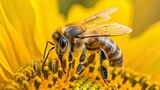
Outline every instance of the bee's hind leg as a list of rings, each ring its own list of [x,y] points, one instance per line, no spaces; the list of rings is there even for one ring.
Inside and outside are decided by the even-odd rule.
[[[109,66],[109,61],[108,57],[106,53],[103,49],[100,48],[100,66],[101,64],[100,68],[101,74],[104,81],[107,85],[109,85],[108,80],[108,76],[109,72],[107,68],[108,64]]]

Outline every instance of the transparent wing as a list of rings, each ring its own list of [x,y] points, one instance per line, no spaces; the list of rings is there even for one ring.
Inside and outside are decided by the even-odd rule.
[[[116,36],[126,34],[131,32],[132,30],[132,29],[126,26],[116,23],[110,23],[112,24],[107,24],[99,26],[96,27],[90,30],[88,30],[85,32],[79,35],[79,37],[83,38],[92,37],[108,36],[110,37],[111,36]]]
[[[110,16],[109,15],[117,10],[117,8],[110,8],[106,10],[96,14],[82,21],[81,24],[85,25],[90,23],[94,24],[93,23],[106,21],[106,20],[110,19]]]

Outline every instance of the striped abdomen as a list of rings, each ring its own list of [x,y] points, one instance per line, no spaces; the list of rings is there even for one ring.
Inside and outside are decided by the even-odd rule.
[[[101,48],[106,52],[110,63],[110,66],[122,66],[123,60],[122,52],[121,51],[117,45],[110,39],[107,37],[95,37],[97,38],[92,38],[88,39],[87,46],[86,46],[88,49],[92,49],[100,47]]]

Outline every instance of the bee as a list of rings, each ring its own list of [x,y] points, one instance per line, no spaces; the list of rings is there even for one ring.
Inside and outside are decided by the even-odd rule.
[[[62,33],[58,31],[55,31],[52,35],[52,39],[53,37],[54,44],[53,43],[49,41],[46,43],[46,47],[44,53],[44,59],[43,66],[51,50],[53,50],[56,46],[56,52],[61,63],[62,69],[63,67],[63,72],[66,73],[65,69],[64,71],[64,66],[62,60],[64,54],[69,48],[68,62],[69,60],[69,66],[68,73],[73,63],[73,52],[76,51],[82,51],[79,62],[80,62],[77,68],[76,73],[79,74],[82,72],[82,66],[83,66],[86,55],[86,50],[93,51],[97,50],[98,52],[99,50],[100,60],[100,65],[101,74],[102,78],[106,81],[108,77],[108,72],[107,68],[102,65],[102,62],[106,60],[109,60],[109,65],[112,66],[122,67],[123,62],[123,58],[121,50],[119,48],[114,41],[112,41],[109,37],[121,35],[129,33],[133,30],[132,29],[126,26],[116,23],[112,23],[100,25],[97,25],[97,23],[101,23],[110,19],[110,17],[109,15],[117,10],[117,8],[110,8],[110,9],[103,11],[92,16],[78,23],[70,24],[63,27],[61,31],[64,33]],[[49,43],[53,45],[55,45],[50,49],[46,57],[45,56],[46,51],[48,44]]]

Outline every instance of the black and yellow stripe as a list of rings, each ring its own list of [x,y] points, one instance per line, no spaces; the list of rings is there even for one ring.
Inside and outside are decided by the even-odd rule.
[[[109,65],[112,66],[120,66],[121,67],[123,63],[123,58],[121,50],[119,48],[114,41],[113,41],[108,37],[98,37],[94,38],[90,38],[86,41],[88,41],[87,44],[86,48],[89,50],[95,50],[95,48],[98,49],[98,48],[102,48],[106,53],[108,57],[109,61]]]

